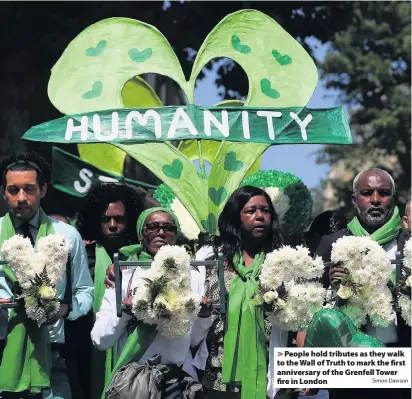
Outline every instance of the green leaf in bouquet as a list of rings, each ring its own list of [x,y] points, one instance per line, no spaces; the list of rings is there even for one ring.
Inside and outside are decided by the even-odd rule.
[[[44,308],[40,307],[36,310],[35,320],[39,327],[40,327],[40,325],[46,321],[46,312]]]
[[[164,303],[157,303],[155,304],[154,305],[154,311],[158,318],[167,320],[171,319],[171,312],[166,306]]]
[[[43,285],[47,286],[51,286],[52,284],[50,279],[47,273],[46,267],[45,266],[43,270],[40,274],[36,274],[34,278],[35,279],[30,280],[30,282],[34,285],[39,287]]]
[[[136,311],[141,312],[146,312],[149,308],[149,303],[147,301],[143,300],[140,300],[136,302],[134,306]]]
[[[190,298],[190,299],[186,301],[185,306],[186,310],[189,312],[194,312],[197,308],[197,304],[193,298]]]
[[[42,305],[46,313],[47,317],[47,319],[49,319],[56,314],[60,307],[60,304],[58,300],[51,300],[53,301],[47,300],[40,300],[40,302]]]
[[[150,296],[151,294],[152,301],[160,294],[169,280],[166,276],[161,276],[161,277],[154,279],[147,278],[143,278],[143,280],[146,284],[150,291]]]
[[[173,257],[169,257],[165,259],[163,263],[163,267],[167,270],[176,270],[176,266],[177,267],[175,259]]]

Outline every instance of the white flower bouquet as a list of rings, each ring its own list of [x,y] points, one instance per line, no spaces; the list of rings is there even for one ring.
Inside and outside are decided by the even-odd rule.
[[[387,286],[391,275],[392,267],[385,251],[379,244],[368,237],[361,237],[348,236],[338,239],[332,246],[331,261],[348,272],[340,281],[335,295],[331,300],[330,306],[337,308],[349,316],[358,328],[367,322],[367,315],[375,327],[386,327],[391,323],[392,303],[392,295],[390,290]]]
[[[401,275],[399,285],[399,297],[398,299],[401,310],[401,315],[405,322],[408,326],[412,326],[412,312],[411,297],[412,277],[411,273],[412,259],[412,238],[409,238],[405,244],[404,249],[404,255],[403,266],[404,266],[401,270]]]
[[[276,324],[283,329],[291,331],[298,331],[307,327],[311,321],[315,313],[322,309],[326,294],[326,291],[320,283],[312,281],[321,277],[324,269],[322,258],[311,259],[308,248],[300,246],[293,248],[289,246],[285,246],[268,254],[265,259],[259,279],[259,293],[254,300],[256,304],[264,303],[268,319],[271,323]]]
[[[36,322],[39,327],[44,323],[52,319],[59,312],[60,304],[56,289],[64,274],[71,246],[71,242],[64,235],[58,234],[53,234],[39,239],[36,251],[32,245],[29,238],[25,238],[20,235],[15,235],[4,242],[1,248],[2,255],[7,264],[13,272],[17,280],[19,293],[16,297],[17,300],[23,300],[26,313],[28,317]]]
[[[190,257],[184,248],[177,246],[172,246],[166,245],[159,249],[153,260],[151,268],[146,271],[144,277],[139,279],[137,287],[136,293],[133,297],[133,312],[137,319],[147,324],[155,324],[157,329],[160,334],[170,338],[178,338],[187,334],[190,329],[192,323],[196,318],[200,310],[201,297],[191,291],[190,282]]]

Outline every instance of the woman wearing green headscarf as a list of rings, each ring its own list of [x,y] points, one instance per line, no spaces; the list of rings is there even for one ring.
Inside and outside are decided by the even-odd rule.
[[[191,348],[199,346],[205,337],[210,326],[210,318],[199,318],[193,324],[191,331],[184,337],[172,340],[157,333],[155,326],[143,324],[136,325],[134,317],[128,312],[123,314],[120,318],[116,316],[116,304],[115,289],[106,287],[100,310],[96,315],[96,319],[91,335],[94,345],[101,350],[106,350],[117,344],[117,354],[114,355],[115,361],[111,376],[106,377],[106,386],[116,371],[123,366],[131,362],[143,364],[149,359],[156,355],[161,355],[162,364],[172,364],[181,367],[194,378],[198,378],[193,363],[198,364],[198,360],[191,355]],[[175,245],[180,231],[179,223],[175,215],[169,209],[157,207],[146,210],[140,216],[137,222],[137,233],[141,244],[124,247],[119,251],[131,260],[151,261],[161,247],[165,245]],[[138,281],[144,274],[144,268],[122,270],[122,298],[124,304],[129,305]],[[202,297],[204,293],[204,281],[199,281],[203,278],[199,270],[191,270],[191,289]]]

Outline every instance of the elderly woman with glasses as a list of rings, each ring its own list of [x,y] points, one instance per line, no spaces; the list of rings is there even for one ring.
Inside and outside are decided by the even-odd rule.
[[[211,324],[209,313],[203,309],[193,324],[191,330],[186,336],[172,340],[157,333],[155,329],[142,323],[137,324],[136,320],[130,312],[124,312],[121,317],[117,317],[115,290],[111,288],[106,288],[100,310],[96,315],[96,320],[91,335],[93,343],[98,349],[103,350],[116,346],[116,351],[113,351],[112,371],[111,376],[106,376],[106,385],[116,370],[128,363],[135,362],[142,364],[156,355],[161,355],[161,364],[176,365],[196,380],[197,378],[195,366],[201,369],[204,362],[205,350],[207,355],[207,351],[204,339]],[[127,256],[128,260],[151,261],[162,246],[167,245],[175,245],[181,228],[176,217],[169,209],[157,207],[146,210],[140,216],[137,222],[137,233],[141,244],[124,247],[119,252]],[[122,270],[122,301],[130,309],[131,297],[137,285],[138,280],[143,276],[144,268],[139,268]],[[197,268],[191,270],[191,285],[192,291],[202,296],[204,295],[204,274]]]

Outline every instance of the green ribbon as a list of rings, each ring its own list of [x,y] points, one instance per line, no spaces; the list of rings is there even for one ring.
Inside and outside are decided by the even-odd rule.
[[[106,271],[109,265],[113,263],[112,260],[103,246],[96,244],[95,249],[95,260],[94,283],[94,291],[93,312],[97,313],[100,309],[102,301],[105,291],[105,285],[104,283],[106,275]]]
[[[228,312],[228,328],[224,340],[224,351],[222,375],[222,383],[237,382],[241,384],[241,399],[266,399],[266,351],[264,327],[264,310],[262,305],[255,305],[250,301],[258,291],[258,279],[265,256],[263,252],[255,257],[251,268],[244,267],[244,257],[237,254],[234,258],[233,265],[237,274],[234,278],[229,291]]]
[[[0,390],[8,392],[21,392],[27,390],[36,393],[41,392],[42,388],[50,387],[51,360],[50,341],[48,328],[44,324],[40,327],[33,321],[27,317],[24,309],[17,308],[12,310],[8,324],[8,333],[6,339],[6,343],[0,368]],[[41,238],[54,233],[54,231],[51,219],[40,208],[40,228],[37,235],[36,242]],[[11,237],[16,234],[9,212],[3,218],[0,237],[0,244]],[[3,264],[3,269],[8,280],[13,283],[17,280],[12,270],[7,266]]]
[[[402,225],[398,207],[395,206],[393,213],[390,219],[382,226],[373,233],[369,234],[363,227],[360,223],[356,215],[347,226],[348,230],[355,236],[367,236],[379,243],[381,245],[385,244],[397,238],[398,234],[402,227]]]
[[[152,325],[147,325],[142,323],[129,335],[116,363],[112,362],[116,357],[111,351],[110,364],[107,355],[106,360],[105,388],[100,399],[105,399],[105,393],[115,373],[123,366],[133,361],[138,361],[140,358],[146,351],[157,335],[156,326]],[[152,261],[152,256],[143,250],[142,245],[129,245],[120,249],[119,252],[128,261]],[[117,349],[117,345],[114,347],[109,349],[107,352]]]

